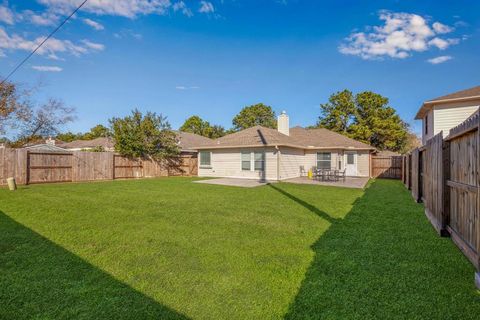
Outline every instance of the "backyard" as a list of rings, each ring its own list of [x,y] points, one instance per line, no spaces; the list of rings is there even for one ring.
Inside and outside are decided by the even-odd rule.
[[[425,217],[422,205],[415,203],[399,180],[373,180],[365,190],[281,183],[254,188],[242,188],[192,183],[195,178],[172,178],[69,184],[33,185],[22,187],[14,193],[0,188],[0,319],[66,319],[244,319],[449,318],[476,319],[480,313],[480,293],[475,288],[472,277],[474,268],[448,238],[439,238]]]

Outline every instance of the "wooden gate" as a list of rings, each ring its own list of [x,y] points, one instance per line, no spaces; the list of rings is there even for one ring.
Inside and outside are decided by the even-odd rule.
[[[382,156],[372,156],[372,177],[376,178],[380,178],[401,179],[402,177],[402,156],[390,156],[386,157]]]
[[[27,172],[26,183],[29,184],[53,182],[73,182],[73,153],[60,153],[54,152],[50,153],[40,152],[27,152]]]

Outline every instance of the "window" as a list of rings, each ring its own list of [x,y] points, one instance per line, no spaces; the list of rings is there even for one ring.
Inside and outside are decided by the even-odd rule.
[[[242,152],[241,155],[241,164],[242,170],[250,171],[251,169],[251,153],[249,152]]]
[[[425,120],[426,125],[425,126],[425,130],[426,132],[424,133],[428,134],[429,129],[428,125],[429,127],[429,122],[428,115],[427,113]]]
[[[354,153],[347,153],[347,164],[349,165],[353,165],[355,164],[354,160],[355,156]]]
[[[320,169],[330,169],[331,167],[331,153],[317,153],[317,168]]]
[[[210,167],[211,165],[211,153],[207,151],[200,151],[200,167]]]
[[[262,171],[264,170],[265,154],[264,152],[255,152],[254,155],[254,170],[258,171]]]

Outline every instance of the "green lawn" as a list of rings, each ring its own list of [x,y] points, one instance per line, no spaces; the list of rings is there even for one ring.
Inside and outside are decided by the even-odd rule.
[[[480,312],[480,293],[473,287],[474,269],[449,240],[437,237],[424,216],[422,205],[415,204],[399,181],[376,180],[365,191],[348,189],[281,183],[252,189],[196,184],[189,177],[160,179],[71,184],[25,186],[14,193],[0,188],[0,319],[149,319],[317,319],[376,318],[477,319]]]

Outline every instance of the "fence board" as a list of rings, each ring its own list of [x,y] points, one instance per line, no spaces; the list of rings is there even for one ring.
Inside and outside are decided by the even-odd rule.
[[[100,180],[106,180],[127,178],[160,177],[174,175],[197,175],[197,157],[195,153],[182,155],[178,160],[167,162],[158,162],[151,160],[132,159],[108,152],[65,152],[61,153],[49,152],[30,152],[25,149],[18,149],[0,148],[0,185],[5,185],[7,177],[15,177],[18,184],[60,182],[74,182]]]
[[[372,156],[372,177],[377,178],[377,177],[381,178],[402,179],[402,156],[392,156],[388,157],[376,156]]]
[[[412,195],[415,201],[418,202],[420,201],[420,193],[421,195],[419,181],[420,183],[420,153],[419,149],[416,149],[412,151],[411,160],[411,183],[410,181]]]

